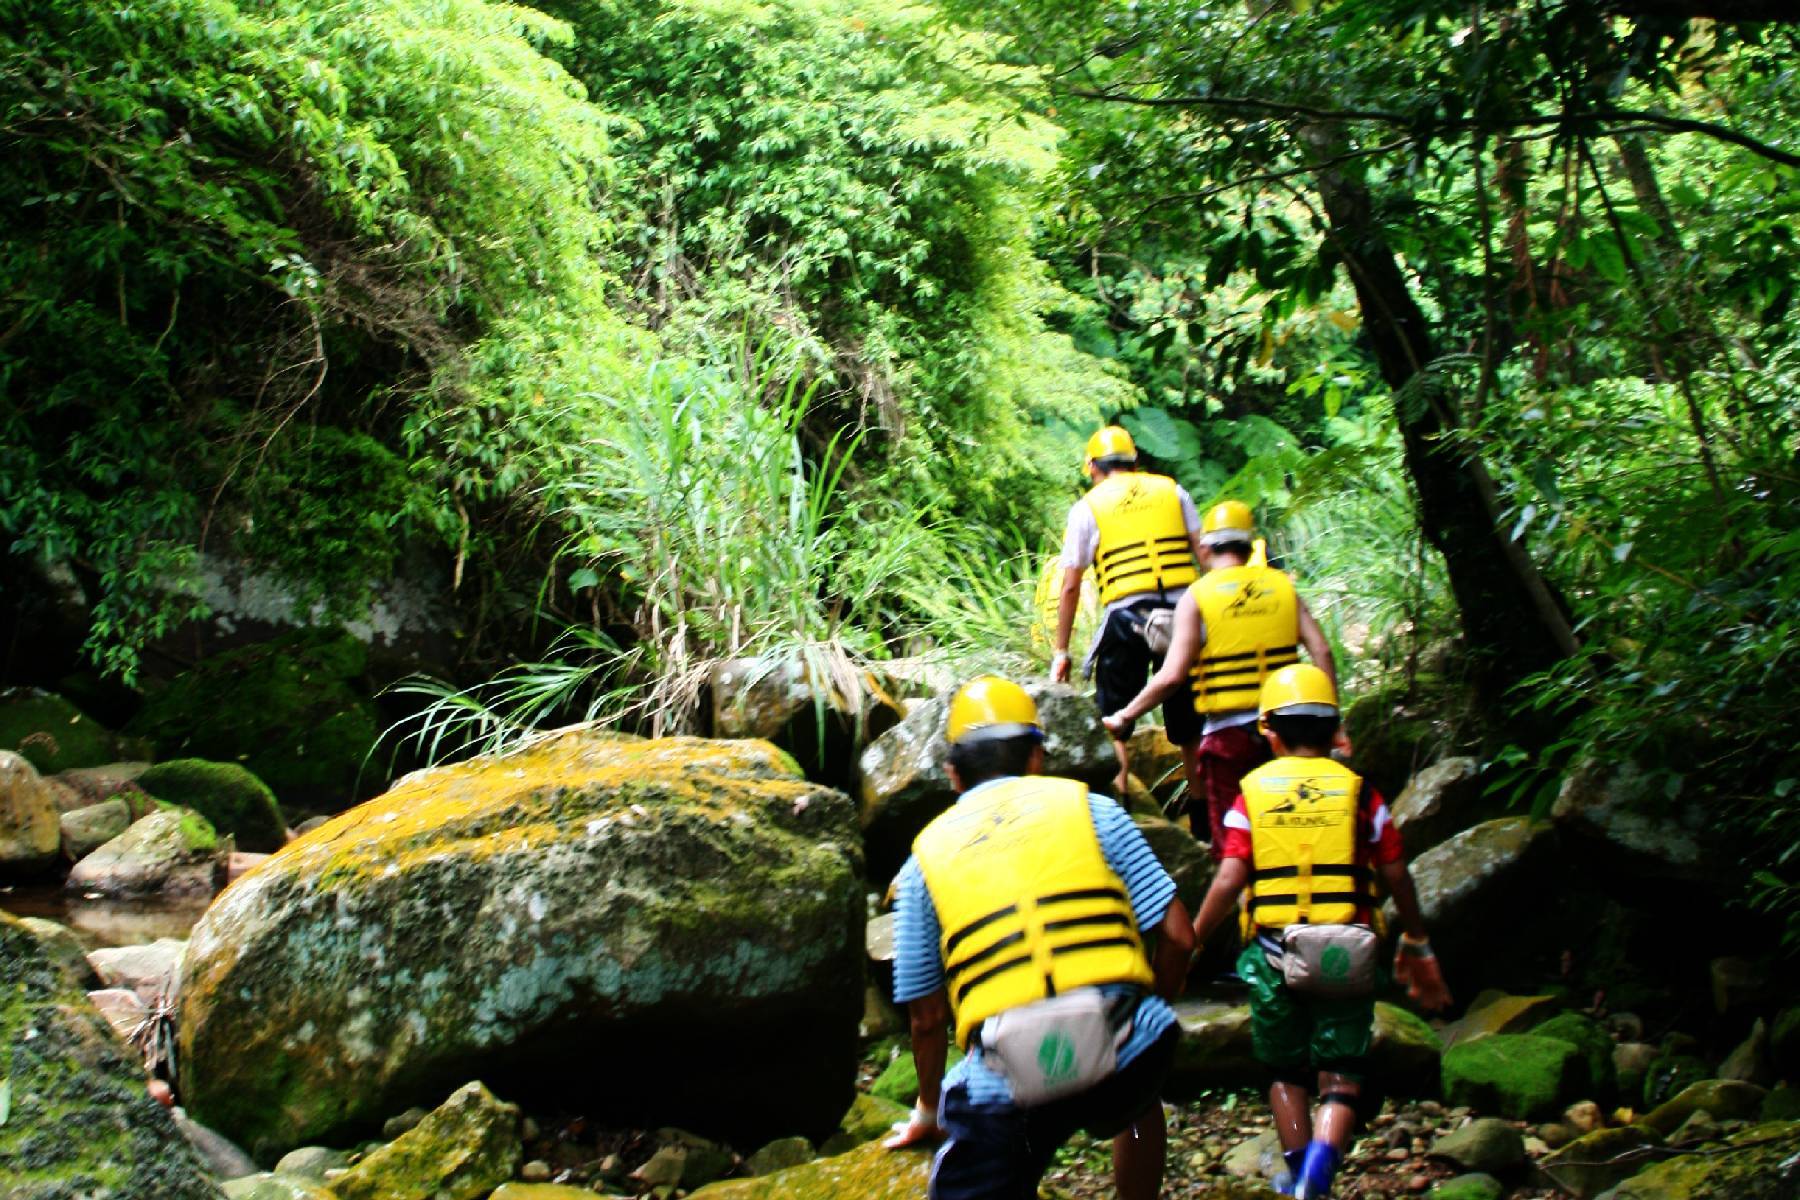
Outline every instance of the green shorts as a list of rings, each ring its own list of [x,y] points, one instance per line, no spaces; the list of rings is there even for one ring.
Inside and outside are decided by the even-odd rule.
[[[1278,970],[1270,965],[1262,948],[1253,942],[1238,958],[1238,973],[1250,988],[1251,1031],[1255,1058],[1273,1071],[1277,1080],[1312,1088],[1316,1071],[1333,1071],[1359,1083],[1365,1076],[1365,1057],[1373,1040],[1374,996],[1355,998],[1325,998],[1295,993],[1285,985]]]

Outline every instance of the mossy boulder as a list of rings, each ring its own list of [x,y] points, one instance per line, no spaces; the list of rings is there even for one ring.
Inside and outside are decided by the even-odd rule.
[[[927,1192],[932,1155],[928,1150],[887,1151],[879,1142],[871,1142],[847,1153],[759,1177],[715,1183],[691,1193],[695,1200],[845,1200],[917,1200]]]
[[[902,1103],[867,1093],[859,1092],[840,1121],[838,1128],[819,1145],[820,1155],[828,1157],[843,1153],[866,1142],[887,1136],[895,1124],[909,1119],[913,1095]],[[914,1089],[916,1095],[916,1075]]]
[[[648,741],[573,729],[514,754],[419,773],[295,841],[230,885],[193,931],[184,965],[179,1050],[184,1100],[195,1116],[263,1155],[372,1128],[409,1104],[434,1101],[455,1079],[477,1077],[630,1126],[661,1121],[752,1144],[776,1135],[829,1133],[851,1098],[861,1008],[864,904],[853,807],[845,795],[801,780],[790,758],[764,742],[680,738]],[[719,1104],[718,1096],[747,1094],[781,1080],[781,1105]]]
[[[1443,1046],[1435,1030],[1415,1013],[1393,1004],[1379,1001],[1374,1006],[1375,1024],[1369,1063],[1371,1072],[1386,1091],[1406,1095],[1421,1095],[1433,1093],[1440,1084],[1440,1068]]]
[[[1480,1117],[1436,1138],[1428,1151],[1432,1157],[1448,1160],[1467,1171],[1495,1174],[1505,1173],[1522,1164],[1527,1156],[1522,1134],[1509,1122],[1495,1117]]]
[[[372,1153],[329,1183],[330,1192],[340,1200],[482,1200],[514,1175],[522,1155],[518,1107],[498,1100],[482,1083],[472,1082],[461,1087],[414,1128]]]
[[[364,762],[380,731],[379,718],[364,682],[367,649],[352,636],[308,629],[205,660],[149,697],[126,731],[152,740],[161,759],[189,757],[238,763],[271,788],[284,805],[298,810],[339,811],[354,799]]]
[[[1498,1034],[1455,1045],[1445,1052],[1441,1061],[1443,1094],[1449,1103],[1518,1120],[1544,1119],[1555,1115],[1576,1096],[1584,1070],[1579,1049],[1567,1041],[1528,1034]]]
[[[949,691],[935,697],[912,705],[903,721],[872,742],[861,756],[861,821],[867,849],[871,881],[884,885],[903,863],[915,836],[956,798],[944,768]],[[1118,762],[1091,697],[1070,686],[1038,680],[1023,685],[1035,700],[1045,732],[1046,774],[1082,780],[1097,790],[1111,793]]]
[[[870,1087],[871,1095],[907,1106],[912,1105],[917,1097],[918,1079],[914,1057],[907,1049],[903,1048],[890,1061]],[[946,1055],[946,1070],[960,1062],[964,1054],[953,1044]]]
[[[1634,762],[1613,763],[1591,758],[1576,763],[1565,776],[1550,814],[1553,822],[1592,868],[1614,871],[1628,878],[1713,884],[1720,859],[1713,853],[1707,825],[1716,816],[1707,806],[1683,795],[1683,778],[1664,772],[1653,772]]]
[[[1215,864],[1208,850],[1184,827],[1159,816],[1133,816],[1134,823],[1165,870],[1176,884],[1178,897],[1191,913],[1196,911],[1212,880]]]
[[[0,750],[12,750],[28,760],[41,773],[48,775],[72,768],[87,767],[108,763],[119,757],[120,740],[65,699],[38,689],[15,688],[0,691]]]
[[[1428,1194],[1429,1200],[1501,1200],[1507,1190],[1501,1182],[1489,1174],[1477,1172],[1457,1176],[1437,1184]]]
[[[38,937],[42,949],[73,986],[84,992],[103,986],[87,956],[87,951],[77,935],[67,927],[48,919],[27,917],[19,919],[21,924]]]
[[[1658,1163],[1620,1183],[1608,1195],[1611,1200],[1791,1200],[1800,1190],[1800,1122],[1758,1124],[1731,1137],[1713,1153],[1682,1156]]]
[[[124,833],[102,845],[76,864],[65,881],[68,889],[121,898],[155,895],[176,896],[211,895],[224,869],[222,846],[210,823],[190,810],[168,805],[132,824]]]
[[[6,1200],[147,1200],[219,1200],[220,1194],[167,1111],[149,1096],[141,1063],[115,1036],[78,987],[69,981],[32,931],[10,915],[0,911],[0,1044],[6,1056],[0,1074],[10,1099],[6,1119],[0,1123],[0,1177]]]
[[[1739,1081],[1708,1079],[1690,1084],[1669,1100],[1659,1105],[1639,1119],[1644,1125],[1666,1138],[1696,1113],[1704,1110],[1718,1120],[1753,1120],[1757,1118],[1767,1093],[1762,1087]]]
[[[1648,1109],[1656,1107],[1671,1099],[1693,1084],[1711,1079],[1713,1075],[1712,1067],[1707,1061],[1693,1054],[1665,1051],[1652,1061],[1643,1078],[1642,1097],[1644,1107]]]
[[[285,844],[286,825],[273,791],[252,773],[238,764],[189,758],[154,764],[139,777],[138,784],[155,798],[187,807],[203,815],[220,833],[232,835],[239,850],[268,854]]]
[[[56,858],[61,841],[60,814],[50,787],[27,757],[10,751],[0,751],[0,880],[42,873]]]
[[[1139,724],[1128,741],[1128,754],[1132,774],[1142,781],[1158,801],[1166,803],[1181,791],[1186,781],[1181,748],[1170,741],[1163,726]]]
[[[1359,694],[1344,712],[1344,727],[1355,748],[1352,766],[1384,794],[1397,797],[1407,780],[1430,761],[1442,738],[1428,717],[1410,701],[1406,682],[1398,680]]]
[[[1540,1161],[1538,1167],[1541,1174],[1557,1187],[1581,1200],[1589,1200],[1631,1176],[1652,1160],[1642,1152],[1659,1144],[1661,1139],[1651,1130],[1641,1125],[1627,1125],[1622,1127],[1597,1129],[1568,1143]]]
[[[1770,1029],[1770,1055],[1778,1075],[1800,1085],[1800,1004],[1781,1009],[1775,1016]]]
[[[1248,1006],[1209,1001],[1183,1000],[1174,1005],[1181,1033],[1171,1073],[1172,1087],[1180,1089],[1266,1083],[1267,1069],[1254,1058]],[[1407,1094],[1429,1093],[1437,1090],[1442,1049],[1434,1030],[1419,1017],[1395,1005],[1377,1001],[1368,1064],[1371,1075],[1385,1088]]]
[[[505,1184],[493,1192],[489,1200],[594,1200],[596,1193],[588,1188],[548,1183],[530,1183],[513,1181]]]
[[[1613,1040],[1599,1023],[1579,1012],[1561,1012],[1531,1029],[1535,1036],[1559,1039],[1574,1045],[1580,1052],[1583,1069],[1581,1078],[1575,1085],[1587,1099],[1608,1099],[1614,1091]]]
[[[1499,1033],[1527,1033],[1554,1014],[1560,1005],[1557,997],[1550,995],[1516,995],[1491,989],[1476,995],[1462,1017],[1446,1026],[1443,1040],[1452,1045]]]
[[[327,1189],[318,1181],[277,1172],[256,1174],[228,1181],[222,1187],[227,1200],[338,1200],[335,1194]]]

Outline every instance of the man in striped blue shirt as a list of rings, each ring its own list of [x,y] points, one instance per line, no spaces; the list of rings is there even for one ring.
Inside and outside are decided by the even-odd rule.
[[[1044,754],[1035,705],[1017,684],[986,676],[962,688],[951,702],[948,770],[960,800],[922,832],[897,881],[895,1000],[908,1005],[920,1091],[910,1119],[887,1144],[893,1149],[949,1135],[932,1168],[931,1200],[1031,1200],[1057,1148],[1079,1128],[1114,1140],[1114,1179],[1123,1200],[1151,1200],[1161,1188],[1166,1136],[1159,1096],[1180,1034],[1171,1008],[1192,952],[1192,928],[1172,882],[1131,820],[1116,804],[1076,782],[1040,776]],[[1099,1051],[1071,1025],[1057,1025],[1072,1003],[1102,1022]],[[944,1068],[952,1021],[967,1056],[945,1077]],[[1024,1028],[1033,1039],[1023,1054],[999,1032]],[[1147,936],[1155,935],[1154,960],[1144,949]]]

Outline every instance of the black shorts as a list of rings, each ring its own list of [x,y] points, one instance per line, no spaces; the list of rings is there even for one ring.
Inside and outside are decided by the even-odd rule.
[[[1134,698],[1162,663],[1161,656],[1152,655],[1140,632],[1148,613],[1173,606],[1155,597],[1147,597],[1125,608],[1116,610],[1107,617],[1096,652],[1094,676],[1098,706],[1103,715],[1116,711]],[[1204,723],[1195,709],[1189,677],[1184,676],[1179,687],[1166,698],[1161,708],[1168,740],[1180,746],[1198,739]]]
[[[941,1100],[941,1121],[951,1138],[939,1151],[932,1167],[929,1200],[1036,1200],[1039,1182],[1059,1149],[1078,1129],[1099,1138],[1110,1139],[1127,1128],[1157,1103],[1180,1038],[1180,1025],[1174,1024],[1118,1072],[1085,1091],[1028,1110],[1008,1104],[971,1106],[961,1085],[946,1089]]]

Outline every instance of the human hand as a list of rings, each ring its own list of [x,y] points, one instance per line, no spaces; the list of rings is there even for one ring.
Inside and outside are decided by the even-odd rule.
[[[1453,1001],[1443,977],[1439,963],[1428,942],[1423,939],[1415,941],[1403,935],[1394,960],[1394,977],[1406,990],[1408,996],[1427,1012],[1436,1012],[1448,1008]]]
[[[1050,677],[1053,682],[1064,683],[1068,681],[1071,675],[1072,661],[1067,651],[1059,650],[1053,653],[1050,672]]]
[[[1354,748],[1352,740],[1340,725],[1333,738],[1333,757],[1340,760],[1348,760],[1354,756]]]
[[[1104,715],[1101,719],[1103,725],[1114,738],[1123,738],[1127,725],[1127,721],[1117,713]]]
[[[945,1132],[938,1123],[936,1109],[916,1102],[907,1122],[895,1122],[891,1128],[894,1135],[883,1142],[884,1148],[892,1150],[905,1148],[939,1140],[945,1136]]]

